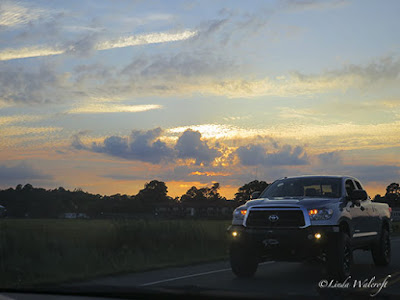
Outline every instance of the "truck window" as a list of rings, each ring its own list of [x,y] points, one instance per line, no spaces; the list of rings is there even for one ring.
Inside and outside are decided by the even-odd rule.
[[[358,181],[355,181],[355,183],[357,187],[357,189],[363,189],[361,185]]]
[[[351,195],[350,194],[354,189],[355,191],[355,186],[352,180],[348,179],[345,184],[347,195]]]

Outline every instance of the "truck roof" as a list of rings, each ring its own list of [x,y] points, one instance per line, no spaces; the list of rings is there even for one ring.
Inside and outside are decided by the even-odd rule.
[[[300,175],[296,176],[287,176],[279,178],[279,180],[284,179],[302,178],[309,177],[313,178],[317,177],[332,178],[349,178],[359,180],[354,177],[345,175]]]

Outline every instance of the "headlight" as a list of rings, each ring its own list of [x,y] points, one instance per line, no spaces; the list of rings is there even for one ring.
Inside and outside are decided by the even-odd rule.
[[[310,220],[314,221],[319,220],[327,220],[331,218],[333,214],[333,210],[331,209],[326,209],[322,208],[324,209],[312,209],[308,211],[310,218]]]
[[[244,219],[245,214],[246,216],[247,210],[246,208],[239,208],[241,209],[236,209],[233,214],[234,218],[237,219]]]

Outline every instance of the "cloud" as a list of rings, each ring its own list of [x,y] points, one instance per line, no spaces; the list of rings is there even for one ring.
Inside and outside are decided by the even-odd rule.
[[[110,49],[128,47],[142,45],[162,43],[180,41],[189,39],[195,36],[198,32],[191,30],[187,30],[173,33],[171,32],[163,32],[144,34],[133,36],[121,37],[117,39],[113,40],[105,41],[100,43],[96,45],[96,50],[106,50]]]
[[[12,124],[21,123],[34,122],[42,120],[46,118],[45,116],[35,115],[11,115],[9,116],[0,116],[0,126],[8,125]]]
[[[82,143],[81,138],[82,137],[88,133],[90,131],[81,131],[76,134],[73,135],[72,138],[71,146],[75,149],[80,150],[84,150],[88,148]]]
[[[321,75],[306,75],[299,72],[293,72],[293,78],[302,83],[309,83],[321,81],[322,82],[331,80],[333,82],[333,86],[342,81],[342,87],[347,88],[352,86],[373,84],[378,82],[395,80],[396,81],[400,79],[400,58],[396,56],[385,56],[374,60],[365,65],[348,64],[339,69],[327,71]]]
[[[129,137],[114,136],[106,137],[102,143],[93,143],[90,147],[86,146],[82,143],[81,138],[85,133],[78,133],[72,137],[72,147],[79,150],[86,150],[105,154],[130,160],[135,160],[157,164],[161,162],[172,162],[178,159],[193,159],[195,165],[209,165],[221,154],[217,148],[209,146],[206,140],[202,140],[199,132],[187,130],[179,137],[175,144],[170,146],[163,142],[161,134],[164,133],[161,128],[145,131],[137,130],[133,130]]]
[[[343,174],[351,175],[357,178],[361,181],[365,183],[374,182],[380,182],[389,183],[399,179],[400,175],[400,167],[391,165],[345,165],[340,168]]]
[[[223,124],[203,124],[188,126],[183,126],[166,129],[166,133],[175,138],[185,131],[189,129],[200,132],[203,138],[223,140],[227,144],[234,146],[241,146],[259,142],[261,138],[263,143],[270,142],[270,146],[276,148],[273,144],[271,137],[278,137],[286,143],[292,143],[297,140],[301,139],[304,144],[313,144],[314,150],[318,148],[318,152],[328,152],[334,149],[338,150],[351,149],[357,149],[398,145],[399,137],[397,133],[400,129],[400,121],[396,121],[385,123],[361,124],[346,122],[347,123],[315,124],[300,123],[295,126],[290,122],[284,122],[273,127],[265,128],[252,128]]]
[[[33,182],[43,180],[51,180],[52,176],[43,173],[24,163],[22,163],[12,166],[0,165],[0,181],[2,186],[13,184],[15,185],[21,183],[30,181]]]
[[[0,98],[3,102],[12,103],[32,104],[33,103],[52,103],[62,101],[71,95],[68,82],[65,74],[58,74],[53,65],[42,65],[36,70],[26,70],[20,67],[11,66],[4,63],[0,63]]]
[[[366,65],[347,65],[342,68],[316,74],[304,74],[300,72],[293,72],[281,76],[257,78],[244,78],[236,72],[244,67],[236,65],[227,58],[206,54],[197,49],[198,58],[183,53],[170,57],[139,58],[135,60],[122,71],[122,75],[128,75],[127,79],[120,79],[115,87],[120,88],[122,80],[124,90],[134,94],[157,95],[176,95],[200,93],[204,95],[217,95],[232,98],[253,98],[266,96],[291,97],[310,96],[335,92],[344,93],[350,89],[369,88],[383,84],[397,84],[400,71],[400,60],[395,58],[383,58]]]
[[[349,1],[345,0],[322,1],[319,0],[287,0],[283,2],[287,10],[292,11],[317,10],[322,10],[336,8],[349,4]]]
[[[68,113],[77,114],[84,114],[107,113],[128,112],[132,113],[149,111],[150,110],[162,109],[164,107],[161,105],[152,104],[140,105],[120,105],[104,102],[102,103],[94,103],[88,104],[69,110]],[[1,123],[1,118],[0,121]]]
[[[110,172],[100,176],[116,180],[132,181],[137,180],[151,180],[155,178],[163,181],[172,182],[170,181],[179,182],[199,182],[203,184],[209,184],[216,181],[222,183],[231,183],[234,181],[240,184],[246,180],[241,177],[241,174],[236,173],[230,173],[224,168],[207,165],[209,166],[189,165],[180,165],[176,166],[170,165],[172,166],[165,166],[161,169],[153,170],[148,170],[145,172],[137,173],[133,173],[129,170],[125,171],[118,170],[118,172]]]
[[[6,127],[1,129],[0,136],[3,137],[27,136],[30,135],[40,135],[52,133],[61,131],[64,129],[60,127],[39,127],[17,126],[8,126]]]
[[[318,156],[319,158],[323,157],[319,165],[314,165],[311,169],[313,173],[332,174],[354,176],[364,183],[377,182],[385,183],[389,183],[397,180],[400,176],[400,166],[392,165],[373,165],[369,162],[365,164],[360,163],[354,165],[348,164],[343,163],[341,158],[338,155],[338,153],[332,152],[330,153],[325,153]]]
[[[299,146],[293,147],[289,145],[285,145],[278,149],[278,151],[272,152],[268,152],[264,145],[249,145],[239,147],[236,151],[237,154],[241,163],[246,166],[266,165],[270,166],[281,165],[305,165],[309,163],[308,157],[303,147]]]
[[[209,164],[214,161],[214,159],[220,155],[220,152],[216,148],[212,148],[208,146],[207,141],[201,140],[201,136],[200,132],[194,131],[188,129],[180,136],[174,148],[177,150],[177,157],[184,159],[194,159],[196,165],[205,164]]]
[[[73,137],[72,146],[79,150],[83,149],[95,152],[101,153],[130,160],[135,160],[157,164],[163,161],[174,158],[174,151],[166,143],[161,141],[159,138],[162,132],[161,128],[157,128],[155,129],[146,131],[134,130],[131,133],[129,137],[112,136],[105,138],[102,143],[94,143],[89,147],[85,146],[80,140],[80,135],[76,135]]]
[[[209,139],[235,139],[239,137],[244,138],[256,137],[260,135],[268,135],[269,131],[267,130],[262,130],[247,128],[241,128],[233,125],[221,124],[202,124],[198,125],[185,126],[170,128],[166,130],[169,134],[176,135],[181,134],[187,130],[191,130],[200,132],[203,137]]]
[[[390,56],[381,58],[364,65],[347,65],[336,70],[327,71],[319,74],[304,74],[300,72],[294,72],[274,78],[270,77],[245,79],[241,78],[239,79],[234,75],[218,80],[206,77],[200,78],[195,84],[183,77],[178,83],[166,80],[163,82],[164,90],[185,93],[192,93],[199,92],[203,94],[209,94],[225,96],[231,98],[252,98],[264,96],[292,97],[309,96],[333,92],[339,92],[343,93],[351,89],[368,88],[382,84],[398,84],[400,72],[400,58]],[[147,88],[151,89],[151,85]]]
[[[235,68],[234,62],[229,60],[225,57],[221,56],[214,56],[205,51],[197,51],[195,50],[191,52],[183,52],[169,56],[167,55],[158,55],[153,57],[143,56],[133,60],[131,63],[122,70],[121,74],[130,76],[137,80],[144,77],[152,80],[161,79],[172,84],[176,81],[177,78],[199,78],[220,74],[227,74]]]
[[[191,38],[196,35],[197,31],[186,30],[179,32],[163,32],[143,34],[131,36],[121,37],[117,39],[105,41],[99,41],[101,37],[96,33],[92,33],[88,35],[81,37],[76,41],[70,42],[64,45],[52,46],[36,46],[13,49],[10,48],[0,51],[0,61],[5,60],[34,57],[57,55],[66,53],[71,54],[86,55],[94,51],[143,45],[182,41]]]
[[[25,47],[16,49],[8,48],[0,51],[0,61],[5,61],[15,59],[35,57],[41,57],[45,56],[58,55],[64,53],[65,51],[63,50],[46,46],[34,46],[30,47]]]
[[[48,11],[43,9],[38,8],[34,8],[27,6],[22,5],[21,3],[8,1],[3,1],[5,2],[0,3],[0,27],[2,26],[7,27],[11,27],[23,25],[39,19],[44,18],[48,15]]]
[[[341,164],[342,162],[342,158],[339,151],[331,151],[333,152],[328,152],[322,153],[318,155],[317,156],[318,159],[320,164],[325,165],[334,165]]]

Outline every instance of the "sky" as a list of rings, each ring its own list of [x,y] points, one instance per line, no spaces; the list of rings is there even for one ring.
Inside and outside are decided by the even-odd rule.
[[[384,194],[387,184],[400,181],[400,35],[400,1],[303,0],[283,1],[99,1],[23,1],[1,0],[0,5],[0,188],[14,187],[21,183],[52,189],[62,186],[68,189],[80,188],[91,193],[135,195],[149,181],[155,179],[166,182],[170,196],[181,196],[192,186],[203,187],[218,181],[221,185],[221,194],[230,199],[241,185],[256,179],[270,182],[284,176],[319,174],[350,175],[360,179],[370,195]]]

